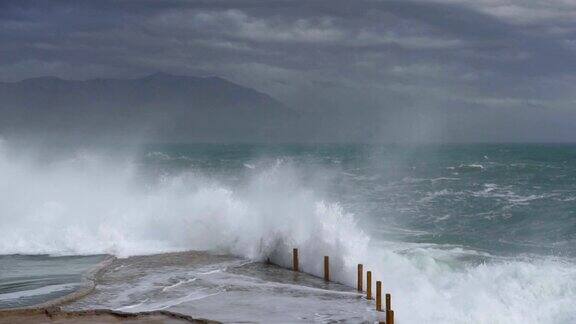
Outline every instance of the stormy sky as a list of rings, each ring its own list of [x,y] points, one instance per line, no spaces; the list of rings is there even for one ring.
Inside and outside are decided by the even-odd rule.
[[[345,116],[340,121],[359,113],[373,116],[394,130],[395,136],[409,140],[456,141],[543,141],[576,141],[575,83],[576,61],[576,0],[429,0],[423,1],[305,0],[153,1],[53,1],[1,0],[0,5],[0,81],[16,81],[28,78],[49,75],[70,79],[138,77],[159,71],[187,75],[217,75],[269,94],[295,109]],[[389,132],[378,130],[373,136],[390,136]]]

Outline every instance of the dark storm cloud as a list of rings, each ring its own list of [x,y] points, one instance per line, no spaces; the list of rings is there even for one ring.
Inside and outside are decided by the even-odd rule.
[[[503,115],[495,116],[503,109],[515,109],[513,114],[526,114],[528,130],[530,122],[541,121],[542,110],[551,121],[541,131],[549,133],[557,121],[572,115],[574,73],[576,69],[576,5],[570,1],[518,0],[452,1],[448,0],[408,1],[321,0],[317,1],[103,1],[0,1],[0,77],[7,81],[43,75],[51,75],[79,79],[98,77],[134,77],[158,71],[180,74],[216,74],[259,89],[301,109],[355,109],[388,112],[404,110],[408,120],[414,120],[414,114],[427,121],[429,128],[435,129],[438,116],[443,116],[439,128],[447,123],[471,124],[479,120],[488,126]],[[509,133],[516,129],[512,120]]]

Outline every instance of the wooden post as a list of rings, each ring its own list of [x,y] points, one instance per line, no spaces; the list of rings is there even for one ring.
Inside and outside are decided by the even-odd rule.
[[[329,256],[324,256],[324,280],[326,281],[330,281],[329,261]]]
[[[358,272],[357,277],[358,275],[357,284],[357,290],[360,292],[364,291],[363,290],[363,266],[362,264],[358,264]]]
[[[386,324],[394,324],[394,312],[393,310],[390,310],[386,311]]]
[[[377,281],[376,284],[376,310],[378,311],[382,311],[382,286],[381,288],[382,284],[381,281]]]
[[[372,273],[371,271],[367,271],[367,282],[366,293],[366,297],[369,301],[370,300],[372,299],[371,282],[372,277]]]
[[[299,271],[299,263],[298,254],[298,250],[299,249],[295,248],[293,250],[293,270],[297,272]]]
[[[386,301],[386,311],[390,311],[391,309],[391,294],[387,294],[385,295]]]

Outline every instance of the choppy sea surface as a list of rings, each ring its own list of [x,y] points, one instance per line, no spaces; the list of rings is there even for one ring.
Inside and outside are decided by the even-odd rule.
[[[373,306],[354,294],[356,263],[363,263],[392,295],[397,321],[404,323],[576,323],[576,146],[543,144],[381,146],[371,145],[157,145],[74,150],[54,148],[35,155],[4,143],[0,148],[0,265],[0,307],[32,304],[75,289],[85,269],[109,254],[119,257],[101,279],[100,290],[68,307],[75,308],[105,307],[127,311],[167,309],[222,321],[266,321],[266,316],[279,322],[375,321]],[[330,287],[312,276],[291,277],[291,272],[260,263],[270,258],[273,263],[289,268],[293,246],[300,249],[302,270],[320,277],[323,255],[330,255],[334,282]],[[209,251],[191,255],[175,253],[184,251]],[[230,305],[228,312],[218,311],[220,305]]]

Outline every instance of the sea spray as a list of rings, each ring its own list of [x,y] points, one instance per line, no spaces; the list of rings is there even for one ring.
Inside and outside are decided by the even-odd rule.
[[[356,263],[363,263],[366,270],[373,271],[375,280],[382,280],[384,291],[393,293],[393,306],[399,322],[412,323],[430,322],[445,323],[568,323],[576,321],[576,268],[572,260],[547,257],[496,257],[486,253],[451,245],[392,242],[383,237],[372,238],[355,223],[359,215],[353,215],[339,203],[306,185],[300,168],[284,159],[269,164],[252,161],[245,177],[239,184],[230,185],[211,175],[193,167],[177,172],[160,172],[151,179],[138,162],[130,159],[112,159],[85,151],[74,155],[44,163],[11,154],[10,150],[0,146],[0,254],[31,254],[48,253],[56,255],[109,253],[122,257],[133,255],[188,250],[206,250],[237,255],[256,260],[263,260],[269,257],[276,263],[289,267],[291,248],[299,247],[302,271],[321,276],[323,255],[330,255],[333,279],[354,286]],[[463,262],[476,254],[481,262]]]
[[[0,154],[3,217],[2,238],[0,242],[0,253],[48,254],[87,254],[108,253],[123,257],[133,255],[193,249],[218,251],[260,260],[270,257],[283,264],[290,258],[280,255],[294,246],[309,246],[302,255],[304,261],[313,259],[311,253],[349,254],[365,246],[368,237],[355,226],[354,217],[337,204],[320,199],[317,194],[299,184],[297,171],[288,164],[280,161],[251,175],[245,183],[234,188],[222,184],[195,171],[188,171],[172,175],[161,175],[152,181],[143,181],[135,163],[131,161],[109,163],[103,158],[85,153],[40,167],[23,158],[11,159],[4,149]],[[335,255],[335,264],[343,264],[344,260],[338,261]]]

